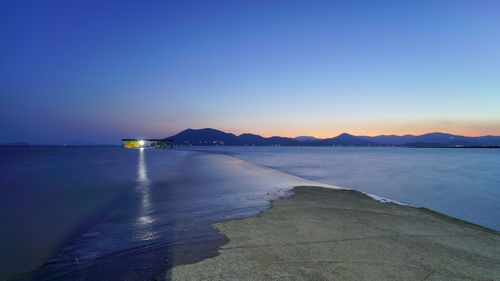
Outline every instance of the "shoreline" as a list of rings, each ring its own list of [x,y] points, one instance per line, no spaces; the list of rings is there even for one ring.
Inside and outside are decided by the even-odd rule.
[[[368,194],[350,189],[334,189],[312,186],[296,186],[291,196],[272,201],[270,208],[259,213],[257,217],[216,223],[212,226],[220,233],[228,237],[229,243],[220,247],[217,256],[192,264],[175,266],[165,274],[172,280],[235,280],[273,280],[284,279],[305,280],[447,280],[494,280],[500,278],[500,232],[427,209],[376,200]]]
[[[105,217],[67,245],[62,248],[46,262],[32,270],[9,276],[12,280],[65,279],[131,279],[150,280],[177,264],[191,264],[216,255],[219,247],[227,243],[227,236],[219,233],[212,227],[212,223],[241,218],[255,217],[262,211],[269,208],[273,200],[289,195],[295,185],[314,185],[331,186],[315,182],[226,155],[201,153],[185,153],[181,151],[168,151],[177,153],[167,155],[171,168],[165,176],[165,164],[154,159],[166,159],[164,153],[156,153],[144,150],[129,154],[137,157],[137,177],[126,191],[127,200],[124,200]]]
[[[182,175],[193,179],[193,173],[186,173],[186,163],[192,168],[188,169],[196,172],[194,179],[204,179],[200,182],[180,181],[176,180],[177,185],[170,185],[169,191],[176,186],[184,191],[186,187],[194,188],[199,184],[202,190],[206,190],[207,183],[211,183],[214,190],[226,190],[219,194],[227,194],[228,191],[243,190],[251,191],[245,196],[246,200],[241,201],[241,196],[229,197],[235,199],[233,209],[235,215],[238,215],[238,207],[241,202],[253,201],[260,202],[264,199],[265,203],[252,207],[261,209],[243,213],[244,217],[212,216],[217,220],[207,221],[206,227],[212,233],[216,233],[213,237],[221,237],[219,245],[213,244],[208,249],[206,242],[209,240],[195,238],[200,232],[196,229],[180,227],[174,232],[176,239],[165,241],[169,243],[173,241],[167,256],[162,257],[163,261],[155,263],[148,263],[149,267],[143,266],[144,262],[138,262],[130,263],[126,271],[117,276],[126,276],[126,274],[134,274],[138,272],[134,268],[133,264],[143,264],[141,270],[141,276],[154,277],[163,280],[179,279],[178,274],[173,271],[171,266],[191,265],[215,258],[220,255],[225,247],[232,239],[229,234],[221,231],[216,225],[230,223],[234,221],[256,218],[262,218],[264,214],[281,204],[280,202],[288,200],[289,197],[294,197],[297,189],[312,189],[320,187],[329,189],[328,193],[332,191],[343,190],[356,194],[355,198],[361,197],[362,198],[380,202],[384,205],[390,205],[397,204],[403,206],[409,206],[414,209],[418,207],[399,202],[366,192],[322,183],[292,174],[286,171],[239,158],[238,155],[209,151],[202,151],[194,150],[195,154],[185,154],[188,162],[181,164],[173,173],[177,176]],[[91,258],[87,259],[81,258],[78,249],[85,249],[78,247],[73,247],[69,251],[63,250],[64,254],[60,264],[58,259],[56,264],[48,263],[37,270],[14,276],[11,278],[20,279],[38,279],[34,276],[45,276],[42,274],[52,274],[58,270],[63,271],[63,268],[57,269],[58,265],[73,267],[83,267],[79,264],[87,264],[91,270],[77,270],[73,272],[82,276],[95,276],[103,272],[99,268],[99,260]],[[162,195],[157,192],[165,189],[156,189],[154,181],[150,182],[149,174],[144,173],[144,171],[149,172],[144,165],[137,165],[138,183],[134,184],[135,188],[143,192],[137,193],[141,196],[138,202],[143,202],[144,195],[151,194]],[[89,236],[83,235],[78,241],[91,245],[99,243],[100,245],[108,237],[112,237],[114,234],[99,230],[91,232]],[[161,247],[157,247],[153,244],[143,254],[147,256],[156,251],[163,256],[165,252]],[[421,211],[433,213],[437,216],[446,217],[452,220],[457,220],[463,223],[460,219],[451,218],[431,210],[420,208]],[[78,257],[77,263],[72,264],[66,263],[67,258],[65,255]],[[200,243],[186,248],[186,240],[183,238],[193,239]],[[261,278],[255,275],[248,278],[252,280],[259,279],[269,279],[267,275]],[[224,279],[224,277],[217,276],[207,277],[209,279]],[[227,279],[245,279],[244,275]],[[319,279],[314,276],[307,276],[303,279]],[[199,276],[192,276],[184,279],[199,279]],[[271,245],[274,247],[274,243],[279,246],[279,241],[272,241]],[[128,243],[124,244],[124,250],[131,246]],[[164,219],[167,217],[158,215],[156,219]],[[153,171],[151,173],[151,179],[155,179]],[[257,189],[261,193],[252,195]],[[283,238],[290,233],[286,232],[282,236]],[[315,245],[324,241],[318,240]],[[139,156],[139,164],[143,162]],[[106,228],[104,223],[100,229]],[[156,268],[148,272],[148,268]],[[492,232],[498,236],[498,232],[494,231]],[[153,162],[148,165],[154,167]],[[149,158],[153,156],[158,154],[151,154]],[[468,222],[474,227],[478,226]],[[174,278],[169,277],[175,273]],[[142,204],[138,204],[139,210]],[[198,193],[187,193],[192,195]],[[218,194],[216,198],[220,201]],[[166,198],[177,198],[170,196]],[[147,184],[143,185],[146,179]],[[325,208],[331,207],[328,204]],[[305,241],[304,246],[309,241]],[[302,252],[307,252],[307,248]],[[364,279],[355,277],[354,279]],[[221,213],[218,211],[213,214]],[[277,279],[282,278],[278,275]],[[310,220],[316,220],[316,217]],[[141,254],[136,257],[140,258]],[[98,233],[100,235],[92,235]],[[171,231],[170,226],[168,231]],[[144,189],[145,186],[149,188]]]

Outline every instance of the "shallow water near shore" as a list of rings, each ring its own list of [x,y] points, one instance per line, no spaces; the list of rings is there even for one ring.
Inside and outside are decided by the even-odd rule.
[[[16,279],[27,280],[44,279],[85,280],[127,279],[148,280],[160,275],[173,265],[190,263],[215,255],[218,247],[227,242],[227,238],[217,233],[210,225],[215,222],[253,216],[270,206],[270,201],[288,195],[293,186],[330,184],[351,188],[419,206],[423,206],[498,230],[500,213],[500,181],[497,169],[500,165],[500,150],[477,150],[378,148],[213,147],[166,150],[124,150],[118,147],[97,148],[28,147],[24,148],[2,148],[0,213],[1,229],[0,244],[3,250],[0,257],[0,280],[16,275]]]
[[[500,231],[500,149],[417,148],[395,147],[207,147],[202,150],[230,155],[254,163],[315,181],[352,189],[380,196],[419,207],[425,207],[457,218]]]
[[[19,275],[13,279],[26,280],[53,279],[64,280],[147,280],[155,277],[174,265],[194,262],[215,255],[218,247],[227,242],[227,238],[214,230],[210,224],[219,221],[254,216],[270,206],[270,200],[286,196],[294,185],[317,183],[231,157],[215,154],[173,150],[123,150],[119,148],[17,148],[3,153],[9,154],[11,165],[2,167],[6,174],[4,178],[1,215],[2,221],[2,267],[2,273],[10,271],[10,276],[41,265],[34,271]]]

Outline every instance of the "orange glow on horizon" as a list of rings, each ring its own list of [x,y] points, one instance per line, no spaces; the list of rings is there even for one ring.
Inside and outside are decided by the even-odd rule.
[[[434,124],[425,128],[425,124],[413,127],[393,126],[384,126],[380,125],[367,128],[364,126],[340,126],[316,127],[312,126],[308,128],[299,127],[293,128],[283,126],[275,128],[269,127],[260,129],[246,130],[221,130],[238,135],[245,133],[257,134],[266,137],[279,136],[284,137],[311,136],[322,139],[335,137],[343,133],[346,133],[357,136],[404,135],[420,135],[437,132],[470,137],[476,137],[489,135],[500,136],[500,122],[491,124],[465,124],[461,123],[453,124],[447,124],[448,126]]]
[[[299,136],[311,136],[322,139],[335,137],[343,133],[346,133],[357,136],[401,135],[420,135],[437,132],[472,137],[484,136],[489,135],[496,136],[500,136],[500,118],[490,120],[465,120],[454,119],[453,121],[437,119],[393,121],[394,120],[364,121],[359,120],[348,122],[325,123],[313,122],[310,124],[307,122],[300,123],[299,121],[294,122],[289,120],[285,122],[259,122],[253,123],[252,120],[235,120],[239,125],[235,126],[231,119],[231,123],[219,120],[215,122],[211,122],[200,125],[198,120],[193,120],[190,124],[174,128],[166,129],[163,123],[159,123],[150,127],[148,131],[151,136],[155,136],[174,135],[188,128],[196,129],[211,128],[238,135],[248,133],[268,137],[278,136],[293,138]],[[166,133],[167,130],[170,134]]]
[[[420,130],[397,131],[387,132],[366,131],[352,130],[351,131],[347,130],[342,131],[338,131],[328,131],[330,132],[319,131],[315,133],[301,133],[301,131],[297,131],[297,133],[278,134],[274,133],[269,133],[263,132],[261,133],[244,131],[246,132],[237,133],[231,132],[237,135],[248,133],[259,135],[265,137],[271,137],[276,136],[293,138],[299,136],[310,136],[322,139],[335,137],[343,133],[347,133],[351,135],[358,136],[369,136],[392,135],[396,135],[400,136],[407,135],[422,135],[435,132],[444,133],[455,135],[459,135],[469,137],[477,137],[490,135],[495,136],[500,136],[500,132],[495,133],[487,132],[482,133],[474,130],[466,132],[462,131],[431,130],[424,131]]]

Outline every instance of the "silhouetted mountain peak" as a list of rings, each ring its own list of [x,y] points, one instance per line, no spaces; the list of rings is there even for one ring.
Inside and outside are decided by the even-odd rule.
[[[303,142],[314,141],[321,140],[318,138],[316,138],[312,136],[298,136],[293,139]]]
[[[182,133],[186,132],[187,133],[193,133],[191,132],[200,133],[214,133],[225,134],[229,134],[220,130],[209,128],[195,129],[189,128],[181,132]]]
[[[437,132],[434,132],[425,134],[417,136],[420,137],[446,137],[450,138],[448,137],[453,137],[454,135],[446,133]]]
[[[376,145],[372,141],[366,140],[347,133],[343,133],[331,139],[329,139],[336,142],[339,144],[344,145],[348,145],[365,146]]]
[[[354,136],[348,133],[341,133],[341,134],[336,137],[354,137]]]
[[[177,144],[196,145],[239,145],[236,135],[218,130],[209,128],[204,128],[202,129],[187,129],[173,136],[168,137],[174,140]]]
[[[244,133],[238,136],[239,137],[250,137],[263,138],[262,136],[254,134],[248,133]]]
[[[500,136],[467,137],[438,132],[429,133],[417,136],[411,135],[405,135],[401,136],[395,135],[381,135],[373,137],[367,136],[355,136],[347,133],[343,133],[333,138],[321,139],[307,136],[303,136],[292,138],[275,136],[267,138],[255,134],[245,133],[238,136],[218,130],[209,128],[195,129],[190,128],[168,138],[173,139],[175,144],[182,145],[277,145],[294,146],[298,145],[317,146],[347,145],[362,146],[385,145],[420,146],[439,146],[443,147],[456,146],[493,146],[500,145]]]

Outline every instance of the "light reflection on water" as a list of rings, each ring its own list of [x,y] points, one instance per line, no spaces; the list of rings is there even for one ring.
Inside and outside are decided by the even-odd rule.
[[[60,222],[81,217],[63,215],[67,213],[73,214],[74,198],[89,198],[81,205],[93,207],[92,203],[103,198],[111,185],[105,180],[124,181],[117,186],[121,193],[119,205],[110,205],[108,214],[52,258],[51,263],[18,279],[27,280],[57,279],[63,280],[150,280],[155,277],[168,278],[168,274],[161,273],[176,264],[190,263],[215,255],[217,247],[228,241],[211,227],[211,223],[224,220],[253,216],[269,206],[269,201],[288,194],[290,188],[297,185],[318,185],[314,180],[362,190],[371,193],[406,202],[410,199],[446,207],[443,203],[449,202],[451,211],[465,210],[472,205],[477,211],[464,214],[498,223],[499,180],[496,170],[500,163],[499,150],[490,154],[485,150],[426,150],[359,148],[334,149],[324,148],[217,148],[219,152],[230,153],[241,159],[219,154],[172,150],[111,150],[76,149],[69,151],[51,147],[49,160],[44,153],[34,161],[31,154],[22,156],[35,163],[36,169],[26,170],[26,161],[5,161],[10,173],[6,183],[23,182],[14,189],[5,189],[3,194],[15,194],[2,202],[9,208],[0,209],[9,219],[17,213],[12,213],[28,195],[31,203],[37,203],[36,199],[52,200],[49,206],[65,212],[48,212],[47,204],[37,202],[44,207],[37,209],[26,208],[19,212],[32,223],[30,232],[37,233],[40,228],[56,229]],[[33,240],[40,244],[48,238],[35,235],[21,242]],[[22,237],[26,229],[13,229],[11,237]],[[44,192],[30,195],[31,190],[25,187],[37,186]],[[54,190],[46,187],[55,181],[61,187]],[[280,170],[266,168],[239,159],[246,160]],[[38,219],[46,222],[48,217],[52,223],[37,224]],[[47,169],[54,163],[61,163],[56,168]],[[27,252],[24,257],[36,252],[36,248],[31,252]],[[10,219],[9,223],[15,225],[17,220]],[[2,245],[10,245],[6,239]]]
[[[29,274],[22,276],[20,280],[39,280],[48,279],[73,280],[150,280],[156,277],[168,279],[168,270],[172,265],[196,262],[204,258],[215,255],[219,246],[227,242],[227,238],[219,234],[211,227],[212,223],[224,220],[254,216],[269,206],[271,200],[287,195],[294,185],[320,184],[274,170],[254,165],[245,161],[223,155],[171,150],[147,150],[117,151],[121,154],[133,156],[134,172],[133,186],[123,186],[121,203],[110,210],[106,216],[87,231],[61,250],[48,264]],[[122,175],[123,171],[119,169],[111,169],[110,173]]]
[[[139,158],[137,168],[137,184],[136,189],[139,193],[141,197],[140,201],[141,201],[140,205],[139,216],[136,223],[138,224],[139,228],[136,235],[132,236],[137,239],[146,240],[150,240],[154,238],[154,232],[149,230],[148,226],[154,222],[154,218],[149,214],[152,212],[152,208],[150,200],[150,188],[151,182],[148,176],[147,172],[145,156],[145,152],[142,147],[139,151]]]

